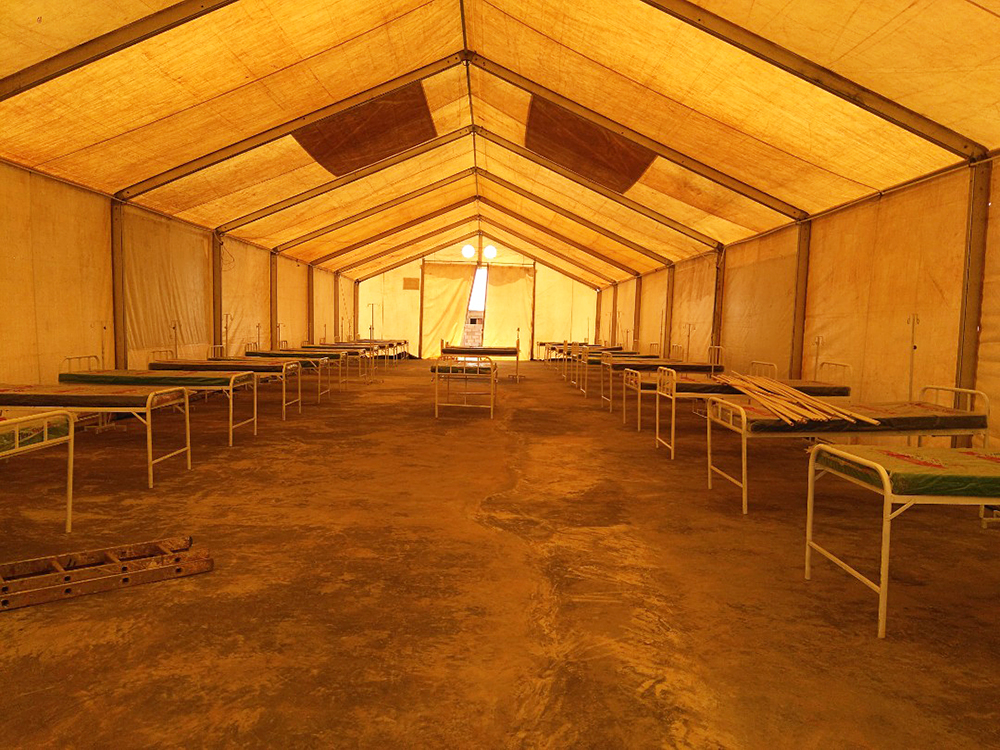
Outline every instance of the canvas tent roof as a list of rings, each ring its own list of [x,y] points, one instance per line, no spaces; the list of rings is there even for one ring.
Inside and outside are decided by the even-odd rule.
[[[863,3],[751,0],[581,0],[570,5],[554,0],[112,0],[68,6],[49,0],[11,0],[0,13],[0,157],[351,276],[367,275],[480,231],[598,286],[697,255],[961,162],[982,159],[1000,144],[1000,78],[989,39],[1000,38],[1000,15],[967,0]]]

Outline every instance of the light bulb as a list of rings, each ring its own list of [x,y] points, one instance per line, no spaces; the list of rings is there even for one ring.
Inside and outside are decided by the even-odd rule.
[[[497,249],[492,245],[487,245],[484,249],[484,255],[486,258],[491,260],[495,258],[497,254]]]
[[[467,243],[461,250],[463,257],[469,259],[473,258],[476,252],[475,247]]]

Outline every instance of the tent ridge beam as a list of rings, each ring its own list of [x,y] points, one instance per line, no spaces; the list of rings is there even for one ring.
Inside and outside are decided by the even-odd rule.
[[[522,233],[486,216],[482,216],[481,221],[494,227],[558,259],[608,283],[614,283],[614,279],[606,274],[578,260],[574,259],[548,247],[542,247],[537,241]],[[507,240],[487,233],[483,235],[503,244],[508,244]]]
[[[599,286],[593,282],[584,279],[554,265],[550,262],[544,260],[531,252],[527,251],[520,247],[496,237],[484,231],[483,237],[495,242],[502,244],[512,250],[553,271],[573,280],[596,291],[599,290]]]
[[[333,180],[220,225],[216,231],[229,232],[324,194],[433,150],[451,143],[472,133],[472,126],[467,126],[435,138],[388,158],[341,176]]]
[[[636,131],[547,88],[476,53],[470,53],[470,63],[522,90],[554,103],[591,122],[601,126],[653,152],[657,155],[751,200],[786,216],[800,220],[807,218],[807,212],[761,190]]]
[[[979,160],[986,156],[987,148],[965,136],[886,97],[713,13],[709,12],[686,0],[642,0],[642,2],[809,83],[923,139],[966,159]]]
[[[455,239],[435,246],[427,250],[418,252],[408,256],[401,260],[360,277],[356,280],[360,283],[396,269],[457,244],[468,240],[479,235],[479,231],[473,231]]]
[[[265,145],[290,134],[296,130],[338,113],[354,108],[406,86],[433,76],[460,64],[465,58],[464,53],[456,53],[356,94],[279,125],[273,127],[129,186],[117,192],[114,196],[123,200],[132,198],[254,149]]]
[[[0,102],[25,92],[35,87],[121,51],[141,42],[234,3],[237,0],[182,0],[182,1],[68,49],[0,79]]]
[[[512,142],[480,126],[475,126],[475,133],[486,140],[563,177],[651,220],[668,228],[675,229],[679,223],[649,207],[614,191],[522,146]],[[711,248],[720,250],[723,245],[720,241],[712,240]]]
[[[504,214],[532,228],[545,234],[598,260],[633,276],[638,277],[641,273],[625,263],[605,255],[588,247],[582,243],[576,241],[531,219],[488,198],[479,197],[480,203]]]
[[[442,179],[388,201],[327,225],[274,247],[274,253],[280,254],[292,248],[319,237],[396,207],[404,203],[460,181],[475,174],[475,168],[473,167],[461,171]]]
[[[374,253],[357,260],[337,269],[341,273],[367,264],[382,257],[387,256],[421,242],[428,240],[469,223],[477,218],[477,214],[473,214],[443,227],[438,228],[408,241]],[[316,260],[311,265],[318,265],[320,261]],[[448,245],[453,244],[449,241]]]
[[[484,179],[521,196],[553,212],[577,223],[620,244],[665,266],[671,265],[673,261],[666,257],[648,249],[604,227],[502,178],[484,169],[480,168],[478,172]],[[714,248],[721,247],[721,244],[706,237],[706,244]]]
[[[383,231],[313,260],[311,264],[318,265],[340,257],[370,244],[381,240],[430,220],[438,217],[477,201],[477,196],[474,195],[468,198],[458,201]]]

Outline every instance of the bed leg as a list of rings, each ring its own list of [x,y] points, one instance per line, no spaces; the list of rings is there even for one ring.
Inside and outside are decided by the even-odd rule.
[[[68,443],[67,476],[66,509],[66,517],[65,530],[67,534],[72,532],[73,489],[74,469],[74,453],[75,449],[73,432],[75,429],[75,423],[71,420],[68,424],[70,432],[70,437]]]
[[[655,414],[654,437],[655,446],[657,450],[660,448],[660,404],[661,398],[658,388],[655,397]]]
[[[287,396],[287,371],[282,378],[282,421],[286,420]]]
[[[886,631],[887,599],[889,579],[889,561],[892,508],[891,495],[884,493],[880,568],[878,618],[878,638],[885,638]]]
[[[256,437],[258,433],[258,408],[257,391],[258,381],[256,376],[253,381],[253,420],[254,436]]]
[[[672,461],[675,456],[675,450],[676,438],[675,434],[676,426],[676,397],[674,394],[671,398],[671,419],[670,436],[671,436],[670,443],[670,457]]]
[[[147,403],[146,414],[146,431],[148,475],[148,487],[152,489],[154,485],[153,468],[152,423],[151,422],[152,416],[152,412]]]
[[[304,368],[300,367],[299,370],[297,380],[297,387],[298,413],[301,414],[302,412],[302,380],[303,372]]]
[[[623,393],[622,404],[622,419],[623,427],[626,423],[627,407],[627,398],[626,381],[623,376],[622,395]]]
[[[741,431],[741,448],[742,470],[742,512],[745,516],[748,512],[748,476],[747,453],[747,442],[746,431]]]
[[[706,420],[707,430],[706,442],[707,456],[707,483],[708,489],[712,490],[712,469],[713,465],[712,460],[712,422],[710,414]],[[709,405],[709,410],[711,410],[711,405]]]
[[[637,392],[637,432],[641,430],[642,407],[641,405],[642,383],[640,378],[639,384],[639,388]]]
[[[816,453],[814,449],[810,454],[808,470],[807,505],[806,534],[804,575],[805,580],[811,580],[811,559],[814,519],[815,491],[815,484],[816,478],[815,469]]]
[[[228,412],[229,416],[228,431],[228,443],[229,447],[233,447],[233,423],[234,419],[233,415],[234,407],[234,393],[232,385],[226,392],[228,399]]]
[[[190,423],[190,408],[189,393],[185,389],[184,396],[185,433],[186,446],[187,468],[189,471],[192,467],[191,448]]]

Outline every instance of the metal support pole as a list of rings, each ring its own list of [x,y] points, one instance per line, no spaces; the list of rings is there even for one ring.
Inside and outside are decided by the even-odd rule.
[[[335,323],[334,342],[339,342],[342,340],[341,331],[342,327],[341,323],[340,272],[334,272],[334,319]]]
[[[315,330],[315,290],[314,277],[315,267],[309,264],[307,267],[307,338],[310,343],[316,343]]]
[[[127,337],[125,303],[125,296],[123,235],[124,225],[124,203],[116,200],[111,200],[111,243],[113,320],[115,367],[119,369],[127,369],[128,364],[127,349]]]
[[[278,256],[272,253],[270,256],[269,267],[269,318],[270,340],[270,347],[276,350],[279,346],[278,330],[277,326],[278,312],[278,291],[277,287],[278,263]]]
[[[618,283],[613,281],[612,288],[612,311],[613,309],[610,337],[610,345],[613,346],[617,345],[618,293]]]
[[[969,200],[964,277],[959,330],[956,376],[956,387],[975,388],[983,294],[983,286],[987,241],[987,231],[990,196],[992,164],[988,161],[973,165],[970,172]]]
[[[811,221],[806,221],[799,224],[797,230],[796,273],[792,336],[789,369],[790,378],[797,379],[802,378],[804,351],[804,342],[811,233]],[[814,372],[812,377],[816,378],[819,374]]]
[[[714,346],[721,346],[721,337],[723,321],[724,288],[725,276],[725,250],[717,252],[716,261],[716,274],[715,281],[713,314],[711,334],[711,344]]]
[[[218,346],[223,344],[223,332],[222,269],[222,257],[223,237],[219,232],[212,232],[212,300],[213,322],[213,345]]]

